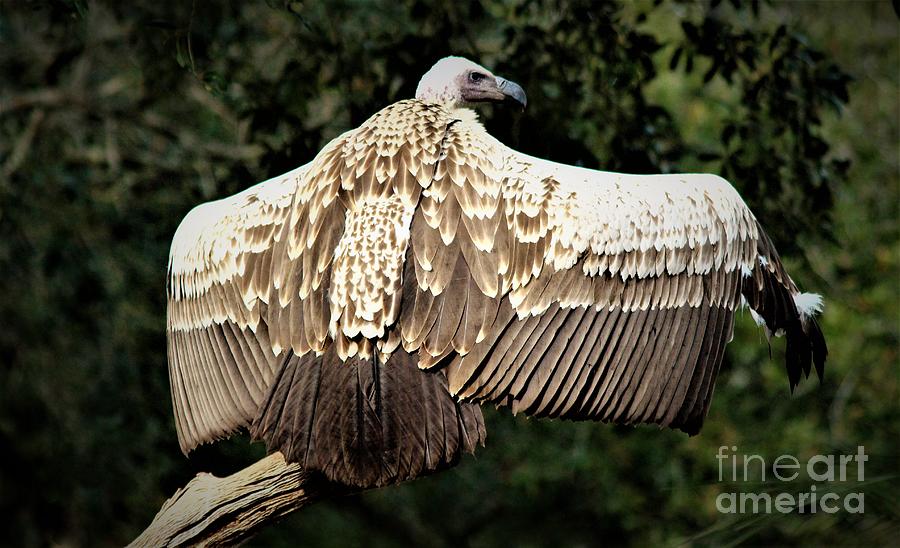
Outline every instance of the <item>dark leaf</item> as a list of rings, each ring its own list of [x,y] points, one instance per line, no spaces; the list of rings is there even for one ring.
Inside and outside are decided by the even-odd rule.
[[[669,66],[670,70],[675,70],[681,57],[683,51],[683,47],[679,46],[673,53],[670,59]]]
[[[712,79],[716,74],[720,66],[720,59],[715,59],[713,63],[710,67],[705,73],[703,77],[703,82],[706,83],[712,80]]]
[[[724,128],[721,135],[722,142],[727,146],[731,140],[735,136],[736,128],[734,124],[727,124]]]

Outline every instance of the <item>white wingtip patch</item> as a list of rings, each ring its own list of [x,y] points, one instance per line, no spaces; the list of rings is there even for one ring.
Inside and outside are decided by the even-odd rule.
[[[767,339],[771,339],[772,335],[773,335],[770,329],[766,326],[765,321],[762,316],[750,307],[744,295],[741,295],[740,300],[741,298],[740,304],[742,308],[746,308],[749,311],[752,318],[757,325],[758,326],[763,328]]]
[[[750,312],[751,316],[757,325],[765,327],[765,320],[755,311],[751,308],[747,307]]]
[[[750,306],[743,294],[740,298],[741,307],[747,308],[750,312],[751,316],[755,323],[759,326],[765,327],[765,320],[754,310]]]
[[[799,293],[794,295],[794,301],[800,315],[803,320],[814,317],[822,312],[824,307],[823,299],[821,295],[813,293]]]

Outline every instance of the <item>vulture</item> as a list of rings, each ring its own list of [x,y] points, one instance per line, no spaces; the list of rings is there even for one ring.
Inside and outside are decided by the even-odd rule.
[[[488,134],[471,108],[484,102],[525,107],[524,89],[462,57],[440,59],[421,79],[414,98],[393,103],[326,145],[310,163],[220,200],[199,205],[186,216],[175,233],[168,264],[167,340],[171,391],[180,448],[185,452],[243,429],[288,460],[343,484],[365,489],[400,482],[445,469],[484,442],[486,433],[480,405],[487,402],[531,416],[628,424],[648,423],[697,434],[705,417],[737,309],[745,305],[767,332],[786,337],[786,369],[791,390],[814,366],[821,379],[827,350],[816,316],[822,309],[821,296],[800,292],[759,222],[729,182],[712,174],[630,175],[564,165],[517,152]]]

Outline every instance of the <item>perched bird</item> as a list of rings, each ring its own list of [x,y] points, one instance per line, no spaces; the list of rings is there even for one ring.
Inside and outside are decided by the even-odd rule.
[[[821,311],[821,297],[799,292],[759,223],[730,183],[715,175],[631,175],[578,168],[528,156],[506,147],[486,132],[471,107],[480,103],[527,104],[523,88],[464,58],[443,58],[420,79],[415,99],[398,101],[328,144],[312,162],[225,199],[200,205],[188,214],[176,232],[169,259],[167,332],[170,380],[179,441],[184,452],[245,427],[288,459],[349,486],[374,487],[414,478],[452,465],[486,439],[480,404],[489,402],[534,416],[633,424],[652,423],[697,434],[706,414],[736,310],[744,302],[767,331],[787,337],[786,364],[791,389],[814,366],[821,377],[827,350],[814,314]]]

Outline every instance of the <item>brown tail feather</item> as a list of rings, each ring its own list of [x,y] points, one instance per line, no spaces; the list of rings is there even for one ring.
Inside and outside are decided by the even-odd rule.
[[[414,358],[401,349],[396,350],[387,363],[356,358],[341,362],[333,347],[320,356],[288,354],[251,429],[254,439],[265,440],[270,451],[282,450],[287,460],[321,472],[330,480],[357,487],[378,487],[419,477],[453,466],[464,452],[471,453],[480,442],[483,446],[485,430],[480,406],[458,402],[448,393],[446,375],[442,372],[428,372],[418,369]]]

